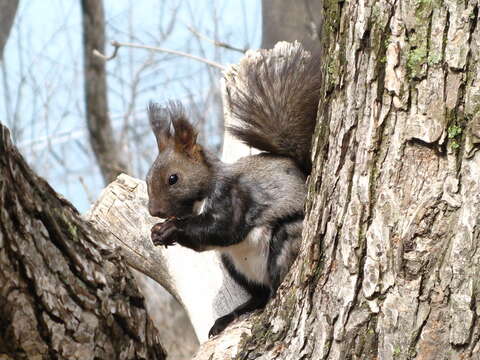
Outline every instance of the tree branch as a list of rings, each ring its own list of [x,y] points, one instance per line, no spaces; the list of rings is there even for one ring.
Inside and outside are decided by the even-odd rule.
[[[187,25],[187,29],[194,34],[197,38],[206,40],[207,41],[218,47],[220,47],[235,51],[242,53],[244,53],[249,50],[246,48],[238,48],[231,45],[227,43],[212,39],[203,34],[202,34],[192,27]]]
[[[158,52],[162,52],[184,57],[192,59],[206,64],[221,70],[226,69],[223,65],[217,62],[203,58],[190,54],[180,51],[151,46],[133,43],[126,43],[120,42],[113,40],[110,44],[115,47],[112,55],[106,56],[96,49],[92,51],[94,55],[106,61],[113,60],[117,55],[118,51],[120,47],[127,47],[145,49]]]

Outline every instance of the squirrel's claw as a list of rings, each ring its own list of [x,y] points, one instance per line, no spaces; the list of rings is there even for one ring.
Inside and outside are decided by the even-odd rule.
[[[225,316],[221,317],[216,320],[214,324],[209,331],[208,337],[210,338],[215,336],[221,333],[234,319],[234,318],[232,314],[228,314]]]
[[[157,246],[164,245],[167,249],[167,247],[175,244],[175,239],[174,235],[177,229],[175,225],[172,221],[168,221],[156,224],[152,227],[151,232],[151,238],[154,245]]]

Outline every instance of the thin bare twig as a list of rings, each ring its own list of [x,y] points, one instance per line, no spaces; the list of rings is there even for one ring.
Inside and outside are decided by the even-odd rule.
[[[144,45],[133,43],[124,43],[113,40],[110,45],[114,46],[114,51],[111,56],[107,56],[101,53],[97,50],[93,50],[93,54],[98,57],[106,61],[108,61],[116,57],[119,47],[125,47],[138,48],[145,49],[153,51],[162,52],[171,54],[186,57],[204,63],[224,71],[225,67],[217,62],[213,61],[190,54],[184,52],[162,48]]]
[[[242,53],[244,53],[249,50],[235,47],[227,43],[220,41],[212,39],[203,34],[199,32],[194,28],[190,26],[187,26],[187,29],[191,32],[198,38],[203,39],[209,42],[218,47],[220,47],[235,51]]]
[[[83,177],[79,175],[78,179],[85,192],[87,199],[90,204],[92,204],[95,202],[95,198],[90,191]]]

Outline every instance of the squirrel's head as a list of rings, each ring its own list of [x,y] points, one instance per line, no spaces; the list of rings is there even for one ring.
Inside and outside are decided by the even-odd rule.
[[[197,132],[187,119],[181,103],[171,102],[164,108],[150,102],[148,109],[149,120],[157,141],[159,155],[151,167],[147,175],[147,185],[149,200],[149,211],[152,216],[161,217],[185,217],[193,214],[195,202],[203,199],[207,194],[212,181],[213,173],[211,168],[207,162],[203,149],[197,142]]]

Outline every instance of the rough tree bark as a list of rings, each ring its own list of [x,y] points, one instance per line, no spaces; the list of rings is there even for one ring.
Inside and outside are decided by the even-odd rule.
[[[393,3],[373,2],[325,3],[323,86],[317,127],[313,145],[314,168],[310,178],[303,243],[300,255],[276,296],[264,310],[234,324],[218,337],[203,344],[195,359],[251,358],[274,359],[452,359],[479,358],[478,277],[480,262],[477,246],[480,239],[480,82],[480,39],[478,3],[456,5],[452,3]]]
[[[99,0],[81,0],[83,30],[84,76],[86,114],[90,143],[101,171],[105,184],[107,184],[114,180],[120,173],[128,173],[128,166],[121,156],[122,152],[118,144],[115,140],[114,133],[108,111],[107,87],[106,72],[106,65],[104,61],[93,54],[93,50],[97,50],[104,54],[105,38],[105,21],[104,16],[103,1]]]
[[[478,1],[393,1],[374,1],[324,2],[325,21],[322,29],[324,44],[324,83],[314,144],[314,169],[310,178],[303,246],[300,255],[276,297],[263,312],[244,321],[245,332],[236,351],[237,358],[287,359],[480,359],[479,285],[480,259],[480,151],[480,38]]]
[[[0,359],[164,359],[165,355],[159,341],[157,332],[149,318],[144,306],[144,301],[129,270],[117,252],[105,242],[105,235],[94,230],[81,219],[74,208],[51,189],[47,183],[32,172],[11,142],[8,130],[0,123]]]

